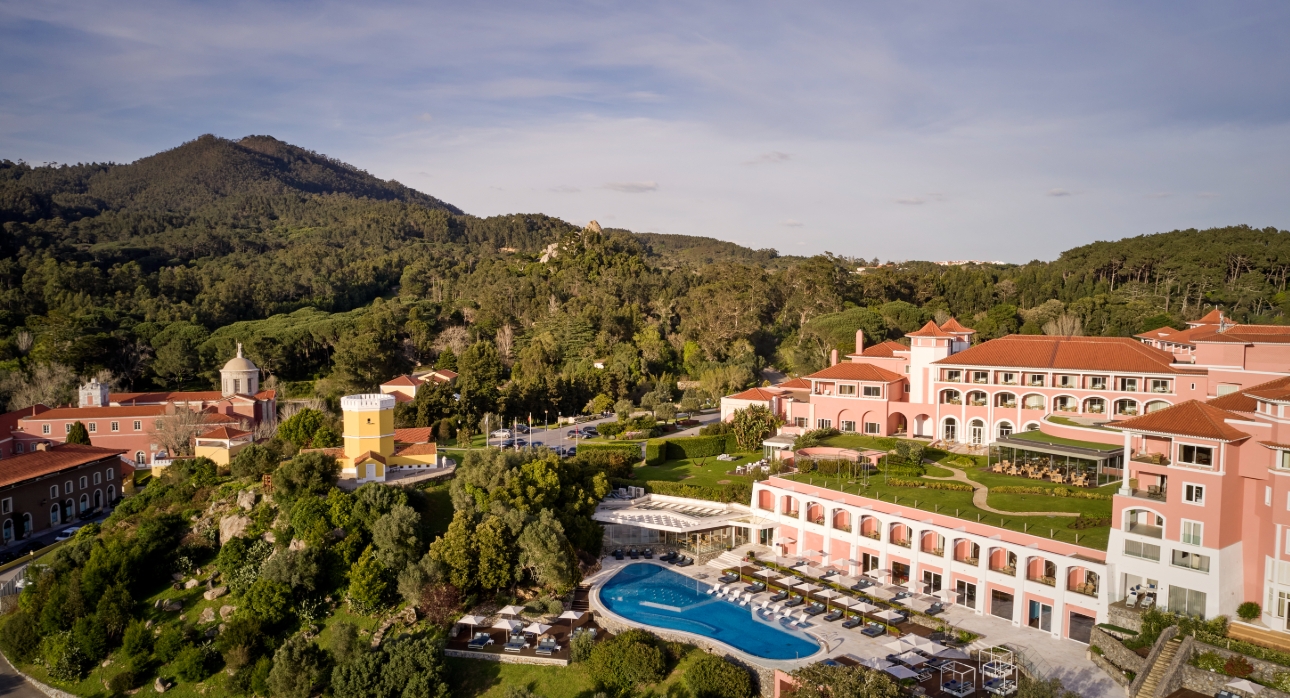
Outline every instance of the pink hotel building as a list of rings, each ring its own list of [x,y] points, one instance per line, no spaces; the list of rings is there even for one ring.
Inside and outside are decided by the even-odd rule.
[[[751,507],[764,522],[759,539],[785,554],[821,558],[851,573],[877,571],[899,581],[916,580],[969,608],[1065,638],[1086,642],[1092,624],[1106,621],[1108,607],[1140,585],[1155,587],[1158,607],[1196,615],[1234,617],[1237,604],[1259,601],[1266,627],[1290,632],[1290,327],[1235,325],[1215,311],[1181,331],[1166,329],[1131,338],[1011,336],[972,345],[972,331],[951,320],[939,326],[932,323],[909,335],[909,346],[889,341],[866,348],[857,334],[857,352],[819,372],[772,387],[753,389],[722,399],[723,418],[749,404],[764,404],[787,421],[780,434],[766,441],[767,454],[787,457],[793,436],[810,428],[831,427],[847,432],[921,437],[939,444],[1017,448],[1081,462],[1097,473],[1099,483],[1120,482],[1113,497],[1112,531],[1105,551],[773,477],[755,484]]]

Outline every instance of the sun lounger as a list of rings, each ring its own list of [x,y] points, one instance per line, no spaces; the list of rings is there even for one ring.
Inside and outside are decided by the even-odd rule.
[[[804,604],[804,599],[800,596],[795,596],[786,602],[785,607],[792,607]]]
[[[865,622],[863,618],[857,615],[849,618],[842,623],[842,627],[850,629],[860,626]]]
[[[553,639],[539,641],[535,653],[541,655],[550,655],[559,651],[560,647]]]
[[[779,591],[771,597],[768,601],[768,603],[773,603],[783,601],[788,598],[788,591]]]
[[[834,609],[822,618],[826,622],[834,622],[842,618],[844,614],[841,610]]]
[[[511,637],[505,645],[504,650],[508,652],[518,652],[528,647],[529,645],[525,640],[523,636],[516,635]]]
[[[654,555],[652,549],[645,549],[641,555],[646,559],[653,559]]]
[[[766,587],[765,583],[761,582],[756,582],[744,588],[745,591],[755,594],[765,591]]]
[[[729,584],[740,581],[741,577],[737,574],[732,573],[728,573],[720,577],[718,581]]]
[[[817,602],[812,604],[804,610],[804,614],[808,616],[815,616],[824,613],[826,609],[824,605]]]
[[[624,559],[624,551],[621,549],[617,549],[613,551],[613,555],[615,559],[620,561]]]
[[[477,632],[468,643],[468,649],[481,649],[494,642],[489,634],[485,632]]]

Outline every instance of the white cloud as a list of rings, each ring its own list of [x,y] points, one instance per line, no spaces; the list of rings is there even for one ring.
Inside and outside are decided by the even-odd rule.
[[[1055,188],[1050,190],[1045,194],[1050,197],[1066,197],[1073,196],[1071,192],[1065,189]]]
[[[606,183],[604,187],[611,190],[626,193],[643,193],[657,191],[659,186],[655,181],[639,181],[637,182],[614,182]]]

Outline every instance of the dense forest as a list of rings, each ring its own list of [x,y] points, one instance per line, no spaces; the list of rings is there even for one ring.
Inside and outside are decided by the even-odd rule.
[[[1177,231],[1076,247],[1053,261],[1013,265],[944,266],[929,262],[878,263],[835,256],[790,257],[707,238],[582,228],[536,213],[478,218],[425,194],[264,135],[231,141],[208,135],[132,164],[29,165],[0,160],[0,400],[12,407],[69,400],[78,378],[103,373],[122,389],[208,387],[238,342],[288,395],[327,397],[369,388],[420,363],[474,370],[478,409],[514,413],[579,411],[593,396],[636,399],[689,376],[711,395],[759,380],[758,371],[769,365],[794,374],[819,369],[833,348],[850,351],[857,327],[872,341],[898,338],[929,320],[953,315],[987,339],[1009,333],[1055,331],[1124,336],[1194,318],[1216,306],[1240,321],[1278,323],[1286,320],[1290,232],[1246,227]]]

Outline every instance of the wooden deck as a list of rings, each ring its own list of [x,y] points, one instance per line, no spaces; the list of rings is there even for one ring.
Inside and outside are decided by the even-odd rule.
[[[509,663],[547,664],[565,666],[570,663],[569,638],[571,629],[567,620],[553,625],[546,635],[555,639],[559,646],[559,650],[548,654],[538,654],[536,638],[530,638],[530,646],[516,652],[504,650],[508,634],[506,630],[481,627],[475,627],[473,633],[469,626],[462,626],[457,636],[449,639],[445,649],[447,656],[452,656]],[[487,632],[493,642],[481,648],[472,648],[468,646],[474,632]],[[590,628],[596,630],[598,642],[610,635],[597,626],[595,622],[585,620],[574,624],[573,628]]]
[[[1290,633],[1261,627],[1251,624],[1236,622],[1231,622],[1228,626],[1228,636],[1234,639],[1242,640],[1281,651],[1290,651]]]

